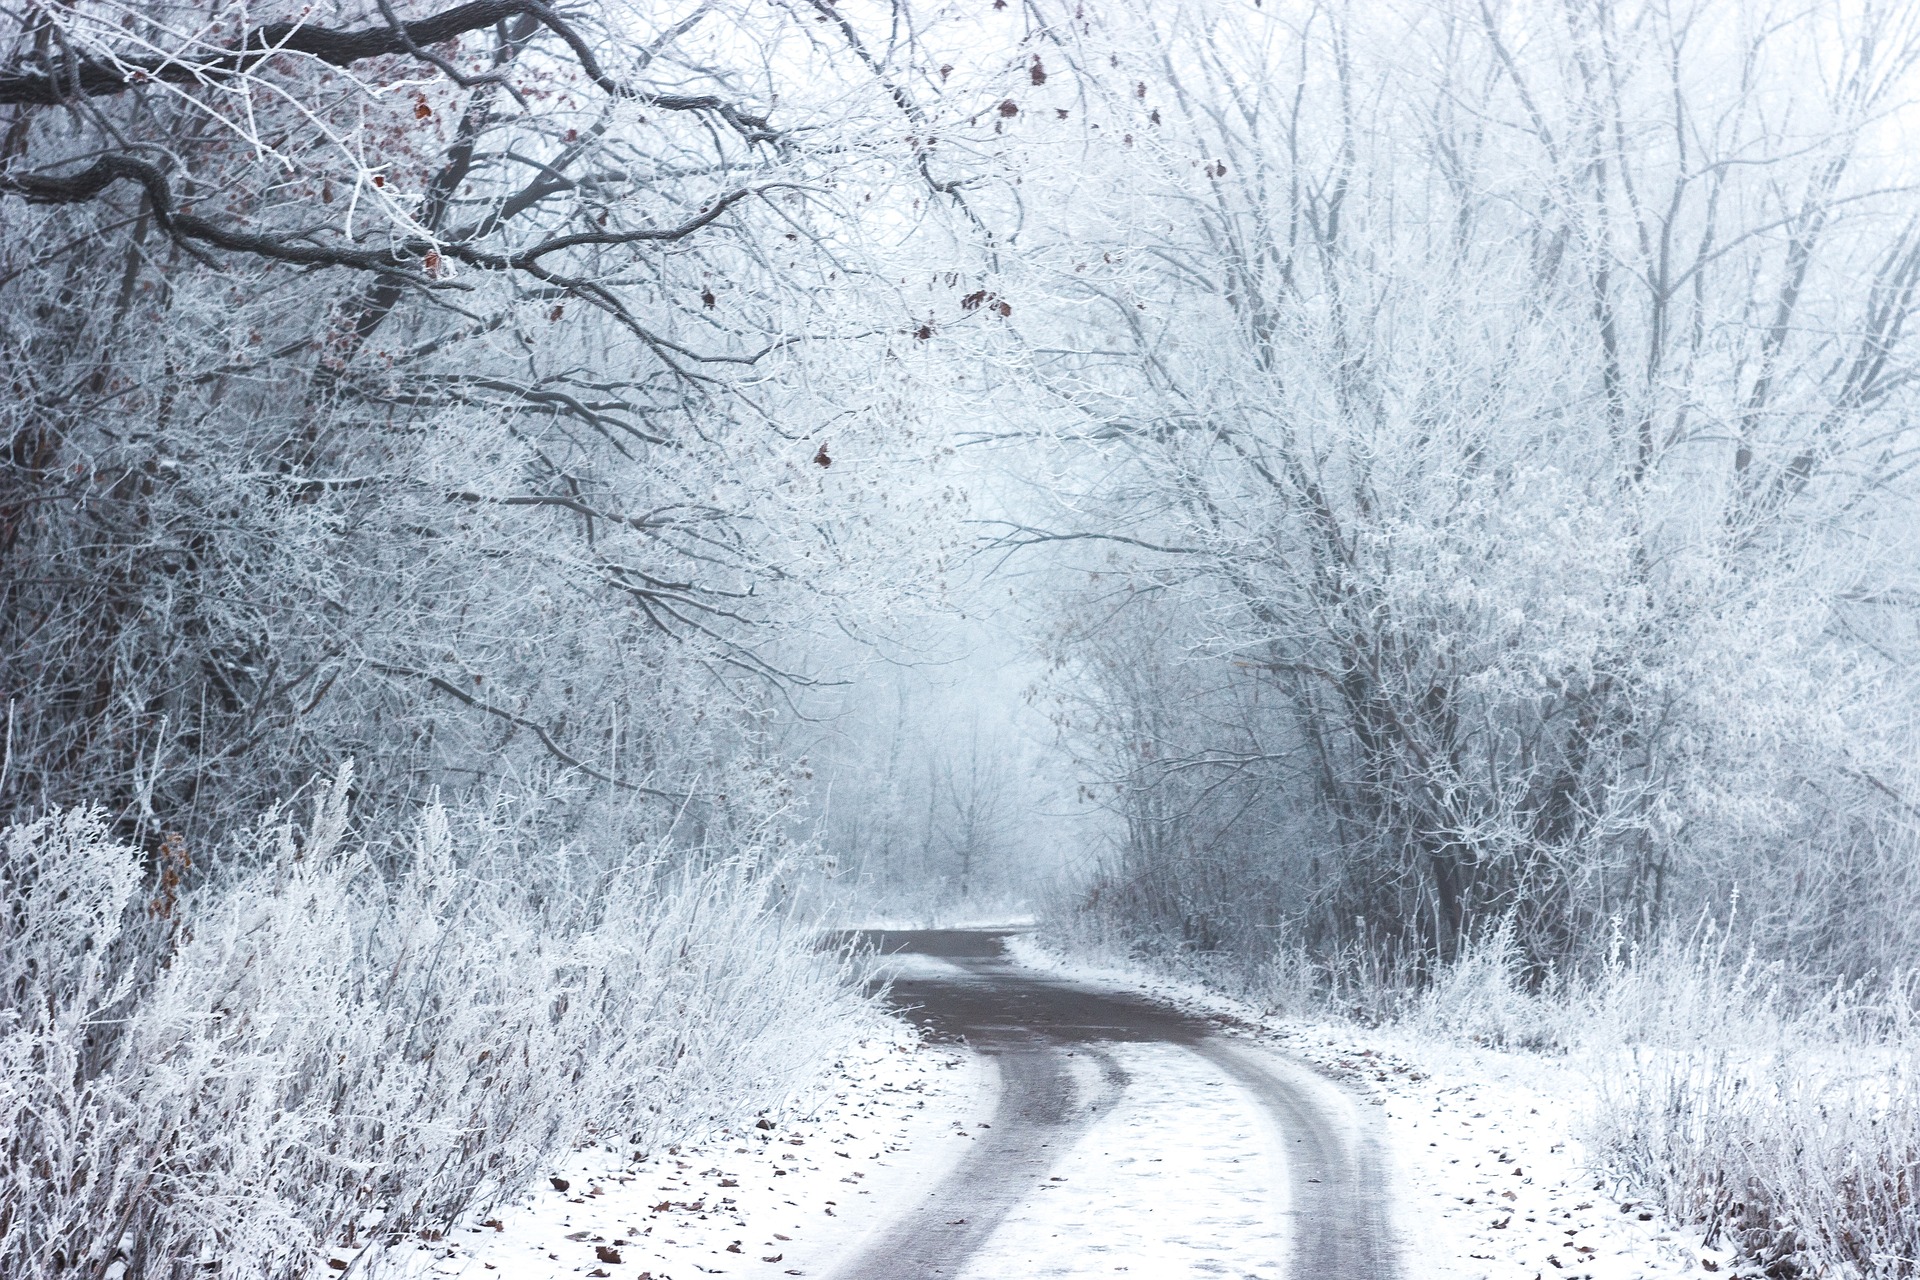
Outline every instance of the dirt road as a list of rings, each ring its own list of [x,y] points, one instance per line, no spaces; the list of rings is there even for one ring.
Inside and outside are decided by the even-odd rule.
[[[1323,1078],[1245,1039],[1224,1035],[1219,1024],[1145,1002],[1049,978],[1011,964],[1003,954],[1004,933],[954,930],[864,934],[885,953],[938,957],[945,965],[909,967],[892,985],[892,1001],[939,1036],[957,1039],[994,1061],[1001,1090],[991,1127],[980,1130],[970,1154],[914,1209],[891,1225],[837,1275],[838,1280],[918,1280],[923,1277],[956,1277],[1103,1112],[1123,1099],[1131,1082],[1123,1067],[1101,1047],[1148,1042],[1176,1046],[1201,1056],[1258,1101],[1281,1136],[1287,1185],[1267,1211],[1284,1227],[1286,1274],[1301,1280],[1387,1280],[1400,1274],[1389,1229],[1384,1177],[1363,1109]],[[1084,1070],[1076,1074],[1073,1059],[1091,1057],[1101,1068],[1091,1089]]]

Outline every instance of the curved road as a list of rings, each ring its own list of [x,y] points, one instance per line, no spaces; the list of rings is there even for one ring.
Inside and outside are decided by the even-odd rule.
[[[1247,1090],[1291,1141],[1285,1151],[1290,1204],[1273,1206],[1273,1214],[1286,1216],[1291,1249],[1286,1273],[1298,1280],[1392,1280],[1399,1272],[1388,1224],[1386,1191],[1379,1154],[1332,1084],[1291,1062],[1221,1033],[1219,1024],[1136,999],[1103,993],[1016,967],[1003,954],[1004,932],[941,930],[859,934],[885,954],[911,953],[938,957],[963,971],[950,981],[913,973],[892,982],[891,999],[939,1037],[958,1039],[996,1061],[1002,1088],[990,1129],[926,1200],[883,1231],[851,1265],[835,1273],[839,1280],[914,1280],[956,1276],[1047,1170],[1127,1085],[1126,1074],[1111,1057],[1099,1059],[1102,1042],[1159,1042],[1177,1045],[1204,1057]],[[1104,1061],[1105,1098],[1089,1107],[1076,1088],[1067,1057],[1075,1051]]]

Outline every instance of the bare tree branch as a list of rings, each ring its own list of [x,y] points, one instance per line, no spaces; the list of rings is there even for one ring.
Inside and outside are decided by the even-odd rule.
[[[604,70],[582,35],[539,0],[475,0],[420,20],[348,31],[286,21],[251,29],[234,44],[199,55],[180,53],[127,58],[86,56],[52,59],[36,53],[0,70],[0,105],[55,105],[71,99],[111,96],[153,81],[184,84],[218,82],[244,76],[279,54],[300,54],[340,68],[378,56],[408,55],[423,59],[466,84],[441,58],[426,51],[428,47],[518,16],[530,16],[559,36],[594,83],[611,96],[631,98],[664,110],[698,112],[717,116],[751,142],[770,141],[777,136],[765,117],[742,110],[713,95],[656,94],[621,85]]]

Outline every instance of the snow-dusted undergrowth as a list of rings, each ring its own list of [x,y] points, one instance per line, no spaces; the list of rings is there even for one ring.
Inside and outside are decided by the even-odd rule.
[[[1502,932],[1486,937],[1409,1004],[1405,1020],[1413,1029],[1502,1048],[1564,1052],[1583,1064],[1595,1091],[1584,1137],[1613,1170],[1680,1220],[1704,1227],[1707,1244],[1725,1243],[1768,1274],[1906,1278],[1920,1273],[1920,1218],[1912,1208],[1920,1183],[1920,1092],[1914,1074],[1920,1043],[1910,977],[1827,986],[1812,983],[1782,963],[1763,964],[1740,951],[1728,934],[1704,920],[1692,939],[1613,958],[1587,979],[1531,990],[1522,980],[1519,952]]]
[[[1614,1166],[1683,1219],[1706,1224],[1710,1243],[1720,1236],[1772,1275],[1910,1277],[1920,1274],[1920,1093],[1914,1073],[1920,1035],[1912,1020],[1912,987],[1904,980],[1807,992],[1793,990],[1780,969],[1742,962],[1710,944],[1675,948],[1643,962],[1615,965],[1576,1016],[1591,1017],[1590,1030],[1574,1026],[1568,1039],[1592,1055],[1597,1098],[1591,1140]]]
[[[641,860],[584,873],[565,854],[458,848],[445,812],[427,809],[396,858],[377,861],[347,835],[345,778],[322,797],[303,841],[285,824],[255,832],[257,858],[188,891],[165,874],[152,900],[136,851],[112,840],[99,813],[69,811],[0,833],[0,1275],[19,1278],[201,1275],[212,1261],[230,1279],[324,1273],[326,1248],[440,1233],[462,1213],[515,1193],[584,1139],[644,1149],[775,1101],[843,1043],[863,1011],[840,963],[766,907],[764,881],[743,858],[692,873]],[[355,1264],[377,1270],[380,1249]]]

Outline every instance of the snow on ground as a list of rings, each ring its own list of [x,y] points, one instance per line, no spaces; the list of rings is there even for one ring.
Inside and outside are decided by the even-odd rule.
[[[904,1027],[870,1038],[848,1052],[820,1091],[762,1127],[746,1116],[740,1126],[633,1161],[628,1150],[585,1149],[554,1171],[555,1180],[492,1212],[485,1223],[470,1224],[387,1265],[407,1280],[453,1277],[492,1280],[696,1280],[701,1276],[761,1277],[819,1275],[897,1215],[906,1199],[935,1184],[969,1147],[971,1128],[991,1112],[993,1072],[980,1060],[921,1042]]]
[[[1591,1105],[1594,1083],[1577,1064],[1533,1054],[1499,1052],[1452,1044],[1418,1043],[1399,1031],[1271,1018],[1199,986],[1062,960],[1025,939],[1013,939],[1011,949],[1022,963],[1096,986],[1140,992],[1189,1009],[1225,1017],[1249,1036],[1303,1059],[1361,1093],[1378,1112],[1395,1187],[1394,1208],[1407,1276],[1435,1280],[1645,1280],[1659,1276],[1738,1275],[1730,1252],[1702,1248],[1699,1233],[1671,1223],[1589,1162],[1576,1135],[1584,1108]]]
[[[697,1276],[827,1276],[956,1164],[993,1108],[995,1071],[989,1061],[918,1041],[904,1026],[850,1050],[823,1089],[762,1129],[754,1121],[634,1162],[624,1150],[581,1150],[544,1186],[389,1265],[407,1280],[457,1276],[473,1280],[696,1280]],[[1274,1019],[1196,986],[1061,961],[1021,938],[1013,946],[1021,962],[1100,987],[1134,991],[1225,1018],[1249,1038],[1311,1063],[1357,1092],[1378,1117],[1396,1185],[1395,1210],[1409,1280],[1625,1280],[1734,1271],[1729,1254],[1701,1248],[1697,1233],[1677,1228],[1589,1165],[1574,1134],[1592,1083],[1567,1060],[1415,1041],[1400,1032]],[[972,1259],[961,1280],[1110,1276],[1279,1278],[1287,1254],[1285,1144],[1262,1108],[1218,1067],[1176,1045],[1115,1043],[1075,1053],[1082,1101],[1099,1116]],[[897,956],[897,974],[963,973],[936,958]]]
[[[1286,1204],[1283,1142],[1255,1100],[1225,1073],[1186,1048],[1167,1044],[1118,1043],[1075,1054],[1081,1095],[1106,1112],[1032,1189],[1028,1201],[1005,1219],[964,1271],[961,1280],[1108,1276],[1128,1272],[1158,1280],[1205,1276],[1279,1280],[1289,1246],[1280,1207]],[[1126,1083],[1116,1099],[1111,1096],[1122,1072]]]
[[[1705,1270],[1734,1273],[1731,1252],[1702,1248],[1698,1231],[1677,1227],[1590,1161],[1576,1135],[1582,1108],[1591,1104],[1592,1084],[1575,1066],[1538,1056],[1412,1042],[1399,1034],[1334,1026],[1294,1026],[1273,1033],[1282,1046],[1368,1091],[1380,1106],[1398,1189],[1395,1204],[1410,1272],[1450,1280],[1517,1280],[1534,1276],[1621,1280],[1666,1276],[1698,1276]]]

